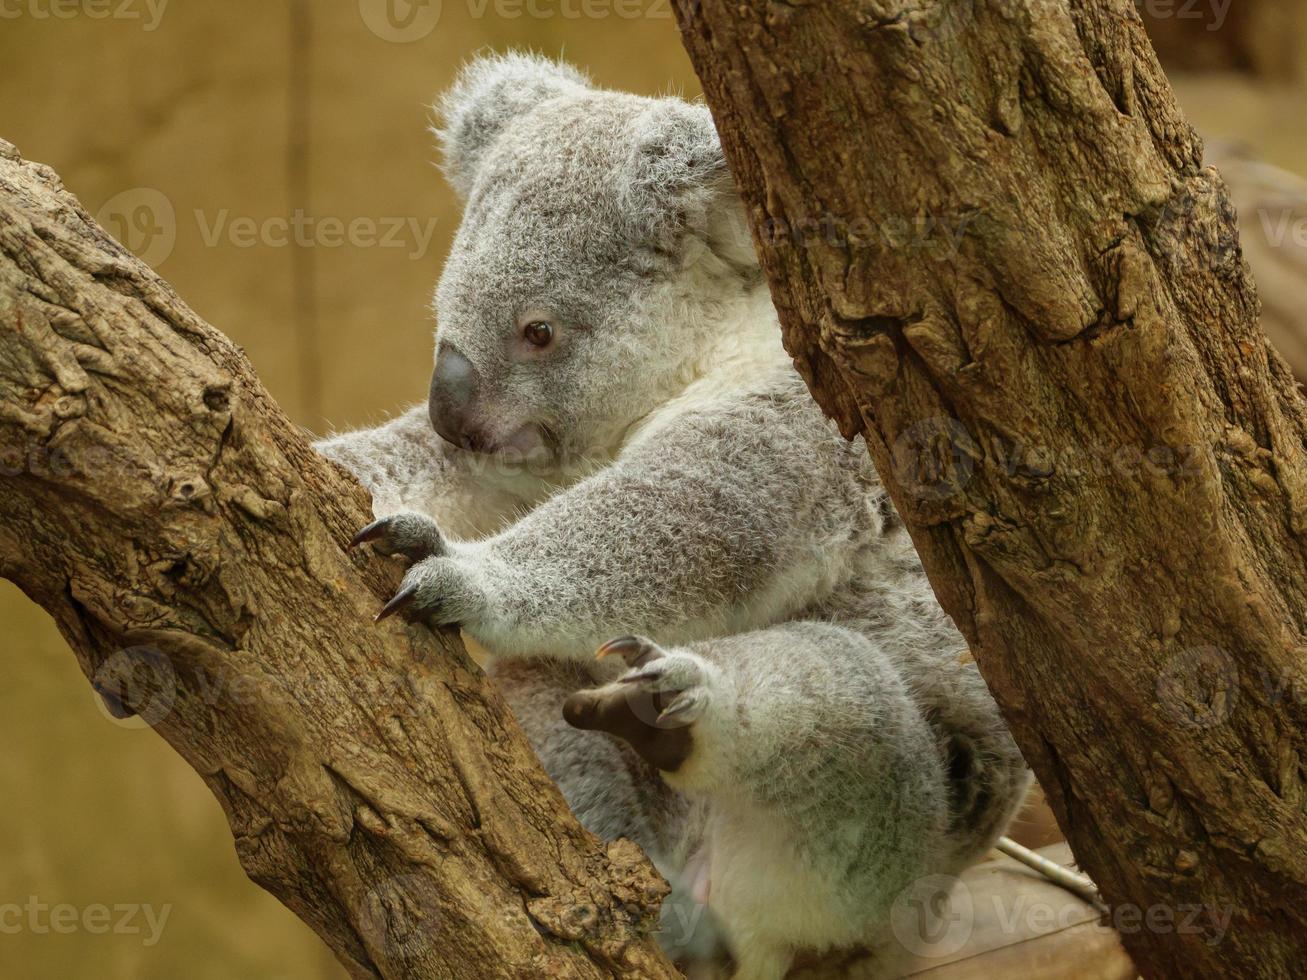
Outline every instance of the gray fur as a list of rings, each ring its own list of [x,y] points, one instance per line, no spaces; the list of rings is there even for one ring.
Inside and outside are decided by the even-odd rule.
[[[603,837],[628,836],[642,844],[678,888],[667,915],[683,915],[707,883],[709,912],[698,940],[668,946],[705,966],[727,945],[740,978],[780,978],[797,950],[873,943],[892,955],[888,909],[907,883],[928,874],[955,874],[990,847],[1024,796],[1029,775],[960,638],[934,599],[905,530],[894,517],[861,443],[847,444],[820,414],[780,347],[778,327],[709,115],[702,106],[596,90],[572,69],[527,55],[475,61],[440,104],[445,170],[467,207],[437,290],[437,349],[456,347],[476,368],[478,383],[468,414],[494,452],[472,453],[439,439],[421,406],[378,428],[335,436],[318,444],[370,486],[378,517],[402,512],[380,549],[418,556],[408,573],[416,614],[431,623],[456,623],[496,656],[490,669],[579,818]],[[664,786],[641,756],[617,738],[564,725],[561,705],[577,689],[624,690],[652,683],[682,703],[694,749]],[[628,632],[652,635],[667,651],[655,679],[617,681],[620,670],[593,662],[596,645]],[[523,342],[523,324],[549,321],[557,339],[544,351]]]

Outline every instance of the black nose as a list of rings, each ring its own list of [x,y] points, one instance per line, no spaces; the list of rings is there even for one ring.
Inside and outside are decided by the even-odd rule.
[[[429,416],[434,430],[448,442],[466,449],[478,449],[480,438],[474,427],[471,417],[479,382],[477,371],[468,358],[451,344],[441,344],[438,349],[436,363],[429,390]]]

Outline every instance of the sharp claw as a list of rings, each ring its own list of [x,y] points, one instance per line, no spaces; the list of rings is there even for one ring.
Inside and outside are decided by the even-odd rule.
[[[351,538],[350,548],[355,548],[369,541],[375,540],[384,534],[388,518],[382,518],[367,525]]]
[[[601,646],[596,652],[596,658],[601,660],[612,654],[618,654],[630,668],[643,667],[650,662],[663,656],[662,650],[650,640],[639,636],[628,635],[611,640]]]
[[[660,725],[665,722],[676,718],[691,708],[695,703],[695,698],[687,696],[683,691],[675,697],[659,714],[656,723]]]
[[[405,587],[390,600],[374,617],[374,622],[378,623],[412,604],[417,592],[417,585],[413,584]]]
[[[638,674],[629,674],[618,678],[618,682],[624,684],[632,684],[655,679],[660,675],[655,671],[646,671]]]
[[[624,656],[629,652],[633,652],[640,647],[640,641],[637,637],[628,635],[611,640],[600,646],[596,652],[596,659],[601,660],[614,653]]]

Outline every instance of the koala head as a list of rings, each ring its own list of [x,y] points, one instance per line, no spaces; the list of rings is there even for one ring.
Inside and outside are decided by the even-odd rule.
[[[514,54],[471,62],[438,106],[444,173],[464,203],[464,215],[436,291],[436,364],[430,392],[431,423],[443,438],[466,449],[554,461],[610,451],[630,427],[702,375],[729,317],[762,281],[744,219],[708,109],[674,98],[647,98],[596,89],[576,69],[539,57]]]

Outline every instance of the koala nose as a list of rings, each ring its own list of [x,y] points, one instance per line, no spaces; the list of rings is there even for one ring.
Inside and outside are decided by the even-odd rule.
[[[479,382],[478,373],[468,358],[452,345],[443,344],[439,347],[429,393],[429,417],[436,433],[452,444],[467,449],[475,450],[479,448],[480,437],[472,425],[470,417]]]

